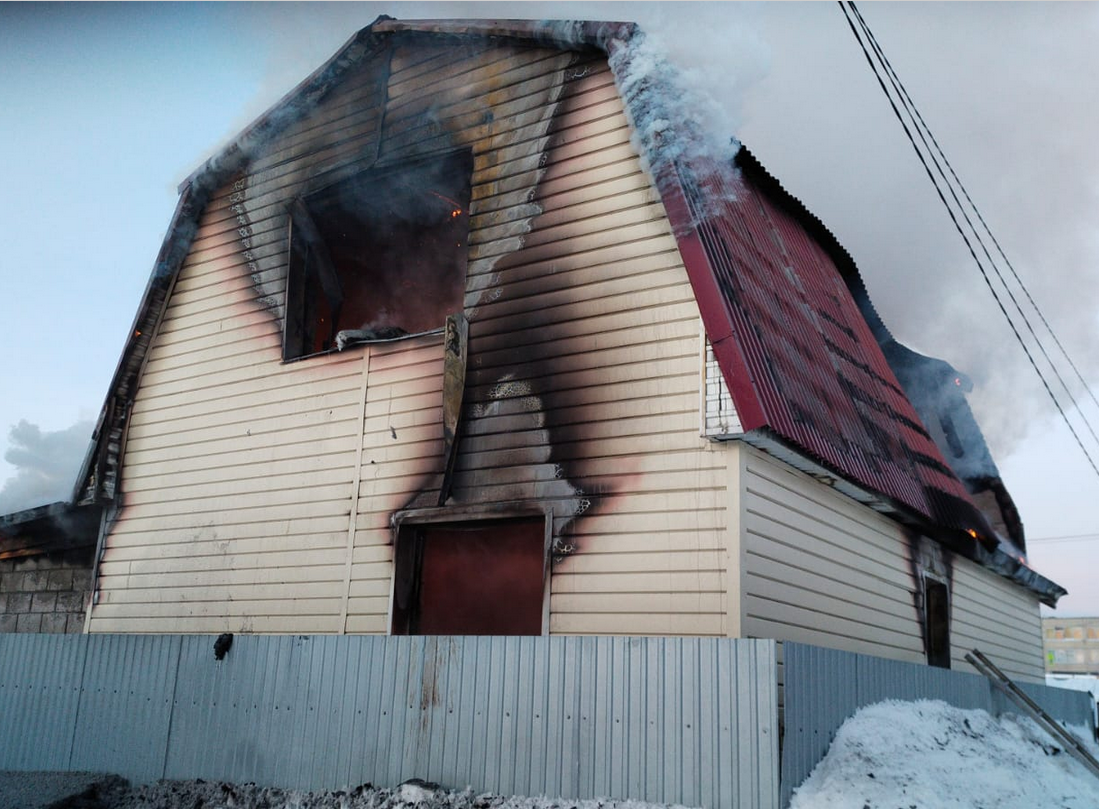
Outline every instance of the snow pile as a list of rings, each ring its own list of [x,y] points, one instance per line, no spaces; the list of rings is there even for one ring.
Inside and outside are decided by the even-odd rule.
[[[452,791],[419,779],[412,779],[391,790],[366,784],[347,791],[307,792],[246,784],[234,784],[199,780],[179,781],[163,780],[150,785],[133,787],[121,778],[111,778],[91,790],[55,805],[50,809],[548,809],[683,809],[629,800],[570,800],[477,794],[470,790]]]
[[[1042,805],[1062,809],[1094,809],[1099,806],[1099,781],[1030,719],[1009,714],[996,719],[983,710],[961,710],[940,701],[899,702],[888,701],[863,708],[842,725],[825,757],[795,793],[789,809],[1031,809]],[[1094,756],[1098,751],[1083,728],[1070,729],[1087,745]]]

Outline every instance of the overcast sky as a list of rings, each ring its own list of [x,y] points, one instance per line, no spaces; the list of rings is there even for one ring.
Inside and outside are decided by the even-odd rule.
[[[5,326],[0,441],[12,461],[0,461],[0,512],[55,495],[59,458],[82,454],[177,199],[176,186],[208,156],[382,12],[399,18],[448,17],[598,18],[634,20],[662,40],[688,81],[715,96],[727,115],[709,123],[740,138],[776,177],[830,228],[858,262],[876,307],[897,337],[919,351],[949,360],[978,385],[971,400],[1027,527],[1032,566],[1072,591],[1058,613],[1099,614],[1099,593],[1092,583],[1099,560],[1099,480],[1056,415],[918,163],[835,3],[478,3],[0,4],[0,171],[7,193],[0,197],[0,320]],[[1099,386],[1099,108],[1094,103],[1099,77],[1099,5],[1078,3],[911,3],[862,5],[864,16],[1005,250],[1091,386]],[[1099,414],[1089,398],[1083,412],[1098,426]],[[1077,420],[1095,458],[1099,448]]]

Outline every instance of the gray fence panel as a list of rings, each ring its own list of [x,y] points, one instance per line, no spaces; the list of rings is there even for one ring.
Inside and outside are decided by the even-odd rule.
[[[783,645],[785,730],[781,771],[780,806],[788,806],[794,789],[803,782],[823,757],[841,724],[861,707],[890,699],[907,700],[936,699],[964,709],[984,709],[995,715],[1020,711],[983,676],[787,642]],[[1090,727],[1091,711],[1089,694],[1020,682],[1021,688],[1057,720]]]
[[[163,774],[180,641],[177,636],[102,635],[86,637],[87,650],[69,768],[78,771],[109,771],[137,781],[152,781]]]
[[[163,777],[255,782],[306,789],[340,788],[366,782],[392,786],[416,775],[451,786],[498,792],[578,798],[608,796],[712,807],[778,806],[776,654],[774,641],[675,638],[581,637],[522,638],[287,636],[237,636],[225,660],[214,660],[212,636],[94,636],[0,635],[0,768],[114,771],[140,783]]]
[[[69,766],[80,693],[80,683],[88,645],[86,637],[66,635],[26,635],[4,634],[0,636],[0,769],[26,769],[67,770]]]
[[[1033,700],[1055,719],[1061,722],[1077,726],[1092,727],[1093,715],[1090,693],[1031,683],[1018,683],[1019,687]],[[1002,692],[996,691],[995,696],[998,705],[1002,705],[998,712],[1019,712],[1019,710]]]
[[[826,753],[836,729],[860,707],[858,700],[857,656],[838,651],[789,642],[783,642],[784,677],[784,735],[781,768],[781,785],[780,806],[787,807],[794,786],[799,785]]]

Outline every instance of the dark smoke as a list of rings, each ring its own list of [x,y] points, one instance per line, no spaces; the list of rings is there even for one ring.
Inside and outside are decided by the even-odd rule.
[[[94,425],[92,421],[80,421],[61,431],[44,432],[35,424],[22,420],[9,432],[9,446],[3,458],[16,468],[15,474],[6,481],[0,492],[0,514],[7,514],[70,498],[75,479],[88,448]]]

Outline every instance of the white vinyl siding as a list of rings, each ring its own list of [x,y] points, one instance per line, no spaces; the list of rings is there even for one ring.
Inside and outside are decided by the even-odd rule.
[[[744,444],[738,443],[744,481],[741,519],[744,525],[745,571],[743,592],[746,636],[788,640],[912,662],[924,662],[925,655],[915,595],[918,587],[907,529],[821,483]],[[964,654],[978,647],[1013,677],[1040,682],[1043,672],[1040,619],[1037,598],[1020,586],[956,554],[949,554],[952,668],[969,671]]]
[[[374,57],[305,119],[292,125],[209,203],[152,346],[131,419],[123,473],[124,506],[107,539],[91,631],[386,632],[392,577],[391,515],[404,507],[435,506],[443,468],[441,415],[442,341],[431,336],[281,364],[288,203],[322,171],[399,161],[464,144],[474,152],[466,301],[471,336],[464,422],[451,503],[460,505],[531,501],[549,505],[562,557],[552,570],[550,631],[579,634],[727,634],[727,450],[698,437],[699,314],[665,212],[629,141],[628,123],[605,61],[565,52],[485,45],[481,48],[408,46]]]

